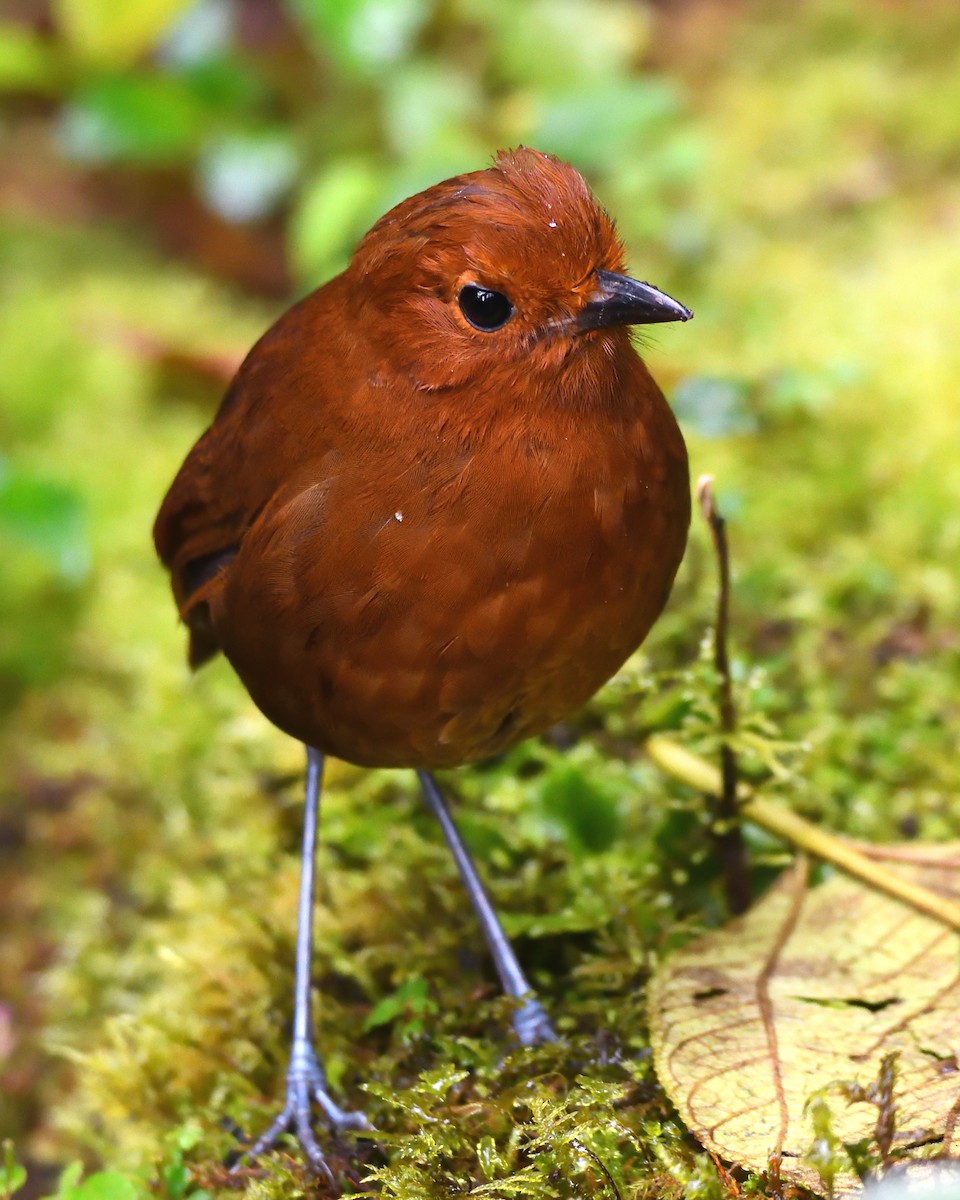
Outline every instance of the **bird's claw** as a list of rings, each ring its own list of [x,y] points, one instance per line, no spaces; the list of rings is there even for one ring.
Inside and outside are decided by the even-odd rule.
[[[523,1046],[531,1046],[547,1043],[554,1043],[559,1039],[542,1005],[530,995],[524,1000],[522,1007],[515,1011],[512,1023],[518,1039]]]
[[[342,1110],[333,1100],[327,1091],[324,1073],[311,1047],[304,1052],[293,1054],[286,1082],[286,1098],[283,1110],[262,1135],[248,1148],[242,1151],[238,1160],[230,1170],[231,1174],[237,1173],[245,1163],[251,1162],[276,1146],[283,1134],[292,1133],[301,1147],[313,1169],[336,1187],[336,1181],[313,1131],[311,1101],[315,1100],[323,1111],[329,1127],[337,1134],[345,1130],[373,1131],[373,1127],[363,1112]]]

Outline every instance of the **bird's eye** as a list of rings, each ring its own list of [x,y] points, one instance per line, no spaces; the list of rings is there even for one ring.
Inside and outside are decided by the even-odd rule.
[[[513,313],[513,306],[507,296],[502,293],[473,284],[467,284],[461,290],[458,298],[461,311],[468,322],[479,331],[489,332],[499,329],[508,322]]]

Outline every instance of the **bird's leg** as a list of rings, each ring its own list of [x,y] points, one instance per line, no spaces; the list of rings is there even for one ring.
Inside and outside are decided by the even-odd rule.
[[[322,1109],[329,1124],[334,1130],[372,1128],[363,1113],[341,1110],[327,1093],[324,1069],[313,1045],[311,1011],[310,978],[313,936],[313,908],[316,842],[323,763],[323,756],[313,748],[307,747],[306,796],[303,821],[302,860],[298,908],[295,973],[295,999],[292,1048],[286,1076],[286,1100],[283,1110],[271,1125],[241,1157],[241,1161],[255,1158],[272,1148],[286,1131],[294,1134],[314,1169],[323,1174],[336,1186],[333,1176],[313,1131],[311,1121],[311,1103],[314,1099]]]
[[[506,994],[522,1003],[513,1016],[514,1029],[521,1043],[527,1045],[556,1040],[556,1035],[546,1014],[536,997],[505,934],[479,875],[435,780],[429,772],[421,770],[418,774],[427,806],[440,823],[446,841],[453,854],[470,902],[476,913]]]

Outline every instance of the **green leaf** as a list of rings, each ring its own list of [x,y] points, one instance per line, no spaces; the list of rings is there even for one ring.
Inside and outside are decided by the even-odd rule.
[[[3,1143],[3,1162],[0,1166],[0,1198],[6,1200],[22,1187],[26,1180],[27,1174],[25,1168],[16,1161],[12,1141],[6,1139]]]
[[[249,114],[254,117],[269,104],[269,98],[264,81],[253,66],[225,54],[220,56],[204,59],[200,62],[177,69],[177,73],[184,79],[195,99],[226,124],[235,124],[239,115],[245,117]]]
[[[319,282],[345,266],[354,245],[369,225],[382,190],[382,176],[370,159],[349,158],[336,161],[306,187],[294,211],[289,231],[290,253],[298,277],[312,283]]]
[[[50,39],[42,37],[22,25],[0,21],[0,90],[17,90],[46,91],[54,88],[60,77],[60,57],[57,47]]]
[[[86,534],[86,516],[84,506],[75,492],[65,485],[41,479],[5,466],[0,459],[0,532],[46,559],[65,582],[78,583],[85,577],[89,568],[89,552]]]
[[[66,153],[74,159],[92,162],[128,161],[148,164],[175,162],[192,152],[199,143],[204,127],[205,107],[181,78],[144,74],[109,74],[80,89],[61,117],[60,138]]]
[[[537,146],[576,163],[580,168],[619,169],[621,157],[649,152],[649,137],[681,112],[675,88],[664,81],[648,79],[622,79],[570,91],[558,91],[544,95],[539,120],[535,121],[532,137]]]
[[[481,1138],[477,1143],[476,1150],[478,1162],[487,1181],[500,1177],[510,1166],[497,1150],[494,1138],[488,1135]]]
[[[179,1200],[186,1192],[189,1182],[189,1174],[184,1163],[179,1159],[168,1164],[163,1171],[163,1183],[169,1200]]]
[[[319,51],[350,71],[369,73],[386,64],[399,60],[407,54],[432,8],[429,0],[288,0],[289,5],[313,37]]]
[[[369,1014],[364,1025],[364,1033],[390,1023],[400,1016],[420,1016],[436,1010],[436,1004],[428,997],[428,984],[424,978],[416,976],[407,980],[391,994],[381,999]]]
[[[54,14],[65,39],[79,58],[98,66],[121,66],[133,63],[158,42],[180,14],[186,10],[193,0],[54,0]]]
[[[553,766],[540,785],[540,798],[545,812],[556,821],[581,849],[594,853],[607,849],[616,839],[622,826],[615,795],[598,784],[579,766],[562,761]]]
[[[57,1188],[55,1195],[58,1199],[72,1194],[81,1179],[83,1171],[83,1163],[76,1160],[68,1164],[62,1171],[58,1179]]]
[[[192,1121],[187,1123],[173,1133],[172,1138],[177,1149],[181,1151],[190,1151],[199,1145],[203,1138],[203,1130],[198,1123]]]
[[[71,1192],[69,1200],[136,1200],[146,1194],[130,1179],[116,1172],[102,1171],[91,1175]]]
[[[441,65],[424,59],[417,59],[393,70],[385,82],[384,120],[390,144],[398,154],[419,164],[425,158],[434,158],[440,155],[461,155],[466,159],[473,148],[469,124],[484,104],[477,82],[454,67]],[[463,169],[478,165],[490,152],[479,144],[476,148],[477,157],[471,165],[464,160]]]
[[[568,86],[623,77],[649,46],[651,19],[643,6],[628,0],[525,0],[521,5],[514,0],[461,0],[465,13],[479,24],[493,28],[492,58],[496,73],[523,88],[549,89],[561,84]]]

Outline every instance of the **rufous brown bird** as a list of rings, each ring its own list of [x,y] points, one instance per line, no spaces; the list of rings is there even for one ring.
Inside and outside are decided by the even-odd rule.
[[[577,711],[640,644],[665,604],[685,546],[691,508],[685,443],[665,399],[632,344],[627,326],[689,319],[692,312],[659,290],[624,274],[624,252],[614,226],[575,169],[551,156],[523,148],[498,155],[491,167],[441,182],[391,209],[362,239],[346,271],[295,305],[256,343],[239,370],[212,424],[190,452],[163,502],[153,533],[189,637],[192,667],[223,651],[263,714],[308,747],[307,797],[297,950],[294,1035],[284,1111],[248,1153],[255,1157],[291,1128],[315,1167],[330,1174],[311,1126],[310,1100],[317,1100],[334,1129],[365,1124],[361,1114],[342,1111],[330,1097],[312,1040],[309,1005],[313,860],[323,754],[361,765],[417,768],[427,802],[449,841],[507,993],[516,998],[515,1029],[524,1043],[554,1036],[500,926],[430,772],[492,756]]]

